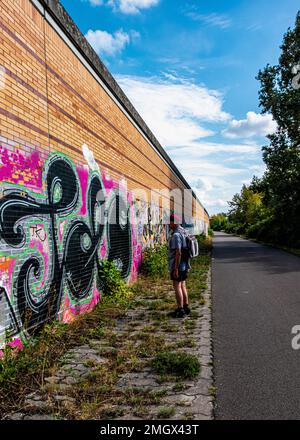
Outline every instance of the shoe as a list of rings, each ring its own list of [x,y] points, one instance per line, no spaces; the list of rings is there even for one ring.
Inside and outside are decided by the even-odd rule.
[[[187,304],[183,306],[184,311],[186,315],[190,315],[191,311],[188,305],[189,304]]]
[[[183,308],[178,308],[175,312],[175,318],[183,318],[185,316],[185,312]]]

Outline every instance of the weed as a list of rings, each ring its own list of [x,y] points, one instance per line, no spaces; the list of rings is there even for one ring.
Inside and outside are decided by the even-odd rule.
[[[181,382],[179,382],[175,384],[172,388],[173,391],[176,392],[180,392],[184,390],[185,390],[186,386]]]
[[[192,420],[194,419],[194,415],[190,412],[185,412],[183,415],[183,420]]]
[[[101,410],[100,414],[102,418],[106,420],[109,419],[113,419],[124,415],[124,410],[116,407],[114,406],[109,406]]]
[[[192,348],[196,346],[195,340],[194,339],[190,337],[191,338],[186,338],[179,340],[176,344],[177,347],[180,348],[184,348],[189,347],[187,348]]]
[[[167,276],[168,260],[168,250],[167,245],[163,244],[156,244],[154,248],[149,248],[145,251],[144,256],[143,262],[141,268],[142,273],[148,277],[155,278],[162,278]]]
[[[144,406],[139,406],[133,410],[133,415],[137,417],[144,418],[149,414],[149,413],[148,409]]]
[[[152,362],[152,366],[158,374],[163,375],[167,374],[179,376],[187,379],[196,377],[200,372],[201,367],[197,357],[193,355],[185,353],[179,352],[159,352],[155,357]]]
[[[175,408],[173,407],[167,408],[169,407],[164,407],[166,408],[161,408],[158,413],[157,416],[159,419],[168,419],[175,415]]]
[[[184,323],[185,328],[189,330],[195,329],[196,325],[195,321],[193,320],[185,320]]]
[[[122,277],[121,272],[116,265],[114,261],[104,260],[100,263],[99,273],[98,271],[100,286],[102,291],[105,296],[110,296],[116,301],[128,300],[128,299],[132,293],[130,289]]]
[[[216,397],[216,391],[217,391],[216,387],[212,386],[208,388],[210,389],[208,390],[210,395],[214,397]]]

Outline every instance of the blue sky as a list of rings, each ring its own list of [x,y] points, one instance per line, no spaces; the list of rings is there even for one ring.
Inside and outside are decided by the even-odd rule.
[[[227,203],[244,183],[248,183],[254,174],[260,176],[265,171],[260,148],[267,143],[265,135],[275,130],[276,126],[270,115],[260,115],[258,99],[259,83],[255,78],[259,70],[265,67],[267,63],[277,64],[283,35],[289,27],[293,27],[300,2],[294,0],[232,0],[228,1],[210,0],[61,0],[63,4],[78,26],[88,39],[175,163],[194,189],[211,214],[229,209]]]

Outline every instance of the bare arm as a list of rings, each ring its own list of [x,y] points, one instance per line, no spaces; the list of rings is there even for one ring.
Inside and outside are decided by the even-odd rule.
[[[180,249],[176,249],[175,260],[175,264],[174,271],[175,277],[178,277],[179,265],[180,265],[181,257],[181,251]]]

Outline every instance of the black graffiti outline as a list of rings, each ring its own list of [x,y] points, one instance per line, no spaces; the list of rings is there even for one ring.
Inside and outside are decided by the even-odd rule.
[[[33,237],[37,238],[38,239],[42,242],[46,242],[45,241],[47,237],[47,234],[45,230],[41,227],[35,224],[36,225],[31,225],[30,228],[33,232]],[[43,237],[40,235],[41,231],[44,231],[44,235]]]
[[[83,220],[75,220],[70,223],[64,240],[63,257],[59,257],[57,230],[58,219],[75,212],[78,205],[80,192],[77,174],[70,161],[64,156],[54,155],[48,162],[45,172],[46,191],[47,195],[43,202],[23,191],[13,189],[7,192],[0,201],[0,238],[13,249],[22,249],[26,243],[26,233],[22,224],[25,219],[33,217],[45,217],[49,219],[49,253],[51,257],[51,262],[48,277],[49,283],[41,289],[38,302],[32,293],[31,286],[34,280],[39,280],[41,273],[40,259],[32,254],[22,265],[17,275],[14,288],[20,320],[29,334],[39,331],[49,319],[54,319],[59,311],[63,294],[65,281],[74,300],[79,301],[89,295],[96,274],[96,283],[99,288],[99,278],[97,274],[101,270],[99,260],[99,249],[103,239],[105,228],[103,222],[96,222],[96,206],[100,212],[101,220],[106,212],[105,198],[98,200],[98,192],[105,193],[105,189],[98,175],[94,174],[90,177],[87,192],[87,199],[88,224]],[[126,278],[129,274],[132,260],[131,245],[130,210],[122,196],[116,194],[114,199],[110,201],[109,213],[114,205],[118,214],[116,224],[107,226],[107,242],[109,246],[107,258],[111,260],[116,259],[117,253],[121,253],[123,261],[122,275]],[[119,220],[120,205],[126,212],[126,221],[124,226]],[[89,246],[84,245],[83,237],[88,237]],[[125,232],[127,240],[121,238],[119,246],[118,240]],[[54,195],[59,187],[59,199]],[[125,251],[121,248],[125,245]]]
[[[12,334],[11,336],[15,336],[16,334],[20,333],[21,329],[14,310],[11,303],[6,290],[5,288],[1,286],[0,289],[0,302],[2,299],[2,295],[4,296],[9,308],[9,313],[10,319],[13,323],[15,329],[16,329]]]

